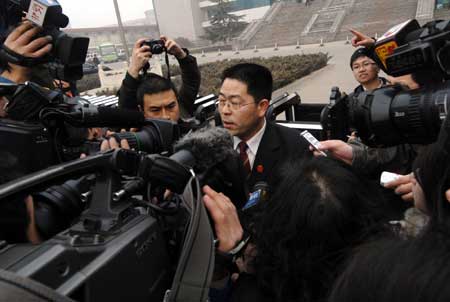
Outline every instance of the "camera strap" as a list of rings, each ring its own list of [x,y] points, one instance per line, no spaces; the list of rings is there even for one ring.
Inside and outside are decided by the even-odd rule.
[[[202,194],[199,183],[197,178],[193,177],[188,184],[182,197],[185,202],[187,207],[192,209],[189,225],[177,268],[171,289],[167,291],[164,300],[165,302],[186,301],[208,301],[209,288],[214,270],[215,252],[213,234],[212,230],[205,207],[202,201]]]
[[[15,52],[4,45],[2,45],[0,49],[0,60],[3,60],[12,64],[19,65],[25,67],[30,67],[48,62],[48,58],[45,56],[46,57],[36,58],[26,57]]]

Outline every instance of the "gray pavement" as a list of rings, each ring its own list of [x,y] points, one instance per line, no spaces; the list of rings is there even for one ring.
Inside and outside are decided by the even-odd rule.
[[[354,79],[349,64],[350,57],[355,49],[350,44],[346,44],[345,41],[327,42],[322,48],[319,44],[301,45],[300,49],[296,49],[295,45],[280,47],[276,51],[272,46],[271,48],[259,49],[256,53],[253,49],[247,50],[240,50],[238,54],[233,51],[229,51],[221,52],[221,56],[216,52],[205,53],[205,57],[200,54],[195,54],[199,64],[203,64],[220,60],[260,57],[283,56],[298,54],[305,54],[321,52],[326,53],[332,57],[327,66],[274,92],[274,97],[286,92],[297,92],[304,103],[324,103],[328,102],[331,89],[334,86],[338,86],[341,91],[351,92],[358,83]],[[123,63],[107,64],[113,68],[119,65],[123,66]]]

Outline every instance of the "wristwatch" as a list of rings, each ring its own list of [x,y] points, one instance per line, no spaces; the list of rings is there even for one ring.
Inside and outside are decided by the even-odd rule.
[[[216,248],[216,253],[220,254],[223,256],[229,257],[232,258],[236,256],[239,252],[243,250],[249,241],[251,237],[251,236],[247,234],[246,235],[244,231],[244,234],[241,240],[237,242],[234,248],[227,252],[221,252],[217,250],[218,244],[219,246],[220,241],[217,239],[214,240],[214,244]]]

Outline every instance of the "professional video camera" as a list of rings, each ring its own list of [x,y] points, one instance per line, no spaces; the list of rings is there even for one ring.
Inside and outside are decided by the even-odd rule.
[[[40,190],[53,182],[82,175],[96,174],[95,184],[91,184],[91,197],[89,206],[74,225],[51,239],[39,245],[2,245],[0,252],[0,267],[24,277],[33,279],[54,289],[59,293],[78,301],[163,301],[185,301],[186,297],[193,301],[206,301],[214,263],[214,249],[212,232],[201,198],[201,190],[198,180],[190,167],[196,166],[197,156],[188,149],[181,149],[170,158],[154,154],[150,155],[129,150],[112,150],[60,165],[24,177],[0,187],[0,202],[4,202],[16,194]],[[176,194],[167,205],[150,202],[152,196],[137,198],[135,194],[151,186],[161,186]],[[41,194],[52,194],[48,190]]]
[[[69,81],[82,79],[83,74],[82,69],[82,65],[85,61],[89,43],[89,38],[85,37],[76,37],[70,36],[60,30],[68,25],[69,21],[68,17],[62,13],[62,8],[56,0],[8,0],[7,4],[8,14],[8,20],[10,27],[15,26],[20,22],[25,12],[26,18],[38,26],[44,28],[40,35],[44,36],[48,35],[52,37],[53,49],[50,55],[42,58],[26,58],[15,53],[4,45],[0,51],[0,56],[6,61],[16,64],[29,67],[42,63],[52,62],[55,64],[50,64],[56,74],[55,78]]]
[[[409,90],[399,85],[380,88],[370,92],[362,92],[356,97],[351,98],[341,93],[337,87],[333,88],[329,103],[322,112],[321,123],[328,139],[337,139],[346,140],[346,135],[356,129],[360,138],[369,146],[389,146],[407,143],[427,144],[436,140],[442,122],[448,114],[450,85],[449,77],[450,73],[450,59],[449,54],[450,46],[450,21],[435,21],[427,23],[421,29],[416,20],[412,20],[403,23],[391,29],[376,42],[374,49],[378,56],[382,68],[388,73],[396,76],[410,74],[414,79],[418,79],[422,87],[415,90]],[[420,80],[429,77],[428,81]]]
[[[159,153],[171,150],[172,143],[180,137],[178,126],[171,121],[145,119],[141,112],[93,106],[79,97],[69,98],[61,93],[45,89],[31,82],[23,84],[0,84],[0,94],[6,97],[9,101],[6,109],[9,119],[0,119],[0,145],[2,149],[17,156],[26,172],[36,171],[54,164],[77,158],[83,153],[88,154],[99,151],[100,141],[87,141],[87,127],[118,127],[122,128],[137,127],[142,127],[141,131],[134,133],[121,133],[116,134],[118,140],[125,138],[129,139],[130,147],[140,151],[145,151],[149,153]]]

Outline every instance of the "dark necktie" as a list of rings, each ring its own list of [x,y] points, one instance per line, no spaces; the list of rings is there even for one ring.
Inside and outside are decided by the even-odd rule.
[[[238,145],[240,158],[242,161],[247,178],[250,176],[251,170],[250,164],[247,152],[248,146],[245,141],[241,141]]]

